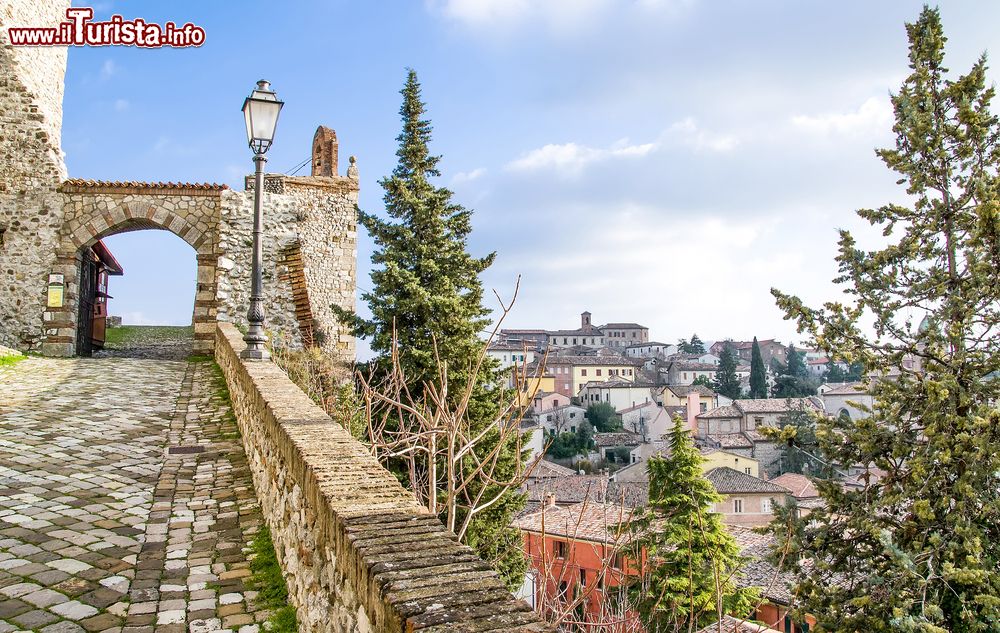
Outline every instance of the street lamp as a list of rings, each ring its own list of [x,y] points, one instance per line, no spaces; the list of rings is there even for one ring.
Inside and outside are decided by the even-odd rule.
[[[267,338],[264,332],[264,323],[261,232],[262,228],[262,197],[264,165],[266,161],[265,155],[272,143],[279,113],[283,105],[266,80],[259,80],[257,86],[245,100],[242,109],[244,113],[249,146],[254,153],[255,173],[252,269],[252,282],[250,302],[247,317],[249,327],[244,339],[246,347],[240,354],[241,358],[252,360],[266,360],[270,358],[265,346]]]

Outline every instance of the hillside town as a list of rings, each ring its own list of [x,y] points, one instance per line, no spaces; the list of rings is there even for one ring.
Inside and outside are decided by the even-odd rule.
[[[775,539],[753,531],[772,522],[778,508],[788,507],[805,517],[822,502],[813,478],[828,477],[847,489],[862,489],[865,477],[878,477],[872,470],[825,463],[818,455],[791,455],[778,435],[765,431],[796,424],[814,425],[816,416],[864,417],[874,404],[867,379],[844,362],[833,362],[820,351],[770,339],[703,341],[696,334],[672,344],[651,340],[649,327],[625,321],[594,325],[591,313],[584,311],[577,329],[501,329],[486,351],[506,373],[508,385],[524,394],[526,413],[519,423],[524,444],[530,448],[529,473],[522,488],[529,503],[514,523],[522,532],[532,569],[521,595],[533,603],[578,601],[593,623],[609,617],[606,591],[593,591],[592,587],[624,585],[627,574],[614,560],[630,517],[648,504],[649,459],[669,455],[669,436],[675,420],[680,418],[701,455],[703,474],[721,498],[713,507],[738,542],[752,572],[743,575],[741,581],[766,593],[753,619],[774,623],[784,633],[808,632],[811,621],[791,619],[788,580],[767,560]],[[749,380],[758,362],[766,379],[765,393],[755,394]],[[543,553],[557,550],[566,553],[555,571]],[[726,390],[726,371],[737,387]],[[551,576],[573,579],[551,583]],[[802,390],[787,393],[789,383]]]

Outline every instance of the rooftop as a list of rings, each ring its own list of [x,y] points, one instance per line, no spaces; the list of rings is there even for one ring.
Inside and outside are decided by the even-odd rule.
[[[547,366],[558,365],[576,365],[622,367],[632,367],[643,364],[635,359],[629,359],[619,356],[589,356],[571,355],[569,356],[550,356],[547,360]]]
[[[543,479],[548,478],[572,476],[577,474],[574,470],[544,459],[540,456],[527,466],[528,478]]]
[[[627,530],[625,526],[631,520],[634,509],[620,504],[611,504],[592,501],[586,501],[578,504],[563,506],[541,505],[536,512],[517,518],[513,524],[520,529],[531,532],[603,543],[622,543],[626,538]]]
[[[697,419],[713,419],[738,418],[742,417],[742,412],[733,405],[723,405],[697,415]]]
[[[720,494],[738,494],[742,493],[755,494],[774,493],[787,494],[788,490],[781,486],[728,467],[718,467],[707,472],[706,477],[713,485]]]
[[[793,473],[785,473],[770,480],[771,482],[788,490],[796,499],[811,498],[819,497],[819,492],[809,477],[801,474]]]
[[[845,395],[849,396],[854,395],[867,395],[870,391],[863,382],[849,382],[847,383],[838,383],[830,389],[823,392],[823,395]]]
[[[696,385],[668,385],[666,388],[679,397],[685,397],[690,393],[696,393],[701,396],[705,396],[710,397],[715,395],[714,391],[708,387],[700,384]]]
[[[526,491],[529,501],[543,502],[548,494],[552,494],[558,504],[568,504],[581,502],[585,500],[604,501],[607,490],[608,482],[607,476],[602,474],[595,475],[570,475],[556,477],[540,481],[526,487]]]
[[[740,619],[726,614],[722,619],[711,624],[697,631],[696,633],[781,633],[764,625]]]

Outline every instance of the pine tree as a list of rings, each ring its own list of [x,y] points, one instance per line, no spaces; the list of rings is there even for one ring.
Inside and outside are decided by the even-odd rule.
[[[691,336],[690,342],[690,347],[691,353],[702,354],[707,353],[703,342],[696,333]]]
[[[646,630],[652,633],[679,630],[695,630],[719,618],[718,610],[745,615],[751,610],[758,591],[736,587],[738,570],[742,562],[738,545],[722,523],[721,516],[713,511],[713,505],[723,499],[703,475],[702,466],[704,459],[693,443],[690,433],[678,415],[670,435],[671,454],[666,458],[654,457],[648,461],[649,485],[649,506],[633,525],[638,535],[634,544],[636,560],[646,560],[645,568],[630,590],[632,601]]]
[[[821,423],[816,434],[824,455],[830,462],[879,468],[879,478],[867,478],[863,491],[845,490],[831,482],[818,485],[827,505],[790,530],[789,544],[798,555],[798,614],[812,613],[825,631],[1000,631],[1000,498],[997,475],[1000,470],[999,349],[996,332],[1000,319],[1000,124],[990,108],[995,89],[987,86],[985,55],[964,75],[950,80],[943,65],[945,40],[938,10],[925,7],[915,23],[908,24],[910,74],[892,99],[895,115],[896,146],[876,153],[905,186],[911,206],[891,204],[857,213],[883,231],[887,244],[879,250],[860,250],[850,232],[840,232],[840,282],[852,298],[851,304],[828,302],[822,310],[806,307],[799,298],[773,291],[781,308],[823,348],[879,377],[871,386],[876,403],[870,418],[855,422],[839,417]],[[915,328],[910,318],[926,314],[926,327]]]
[[[787,351],[786,360],[786,365],[783,374],[789,376],[798,378],[803,377],[808,377],[808,371],[804,362],[804,354],[795,349],[794,344],[790,344]]]
[[[766,373],[758,341],[755,336],[752,345],[750,380],[750,398],[757,399],[762,398],[766,398],[768,394],[768,389]]]
[[[782,398],[794,398],[815,395],[817,386],[816,382],[809,374],[804,362],[804,354],[795,350],[794,345],[790,345],[787,352],[787,363],[782,370],[780,375],[776,378],[772,393],[773,397]]]
[[[478,335],[488,325],[488,311],[482,306],[483,290],[479,275],[494,261],[495,253],[477,259],[467,251],[467,238],[471,231],[471,212],[452,201],[452,192],[430,180],[441,175],[437,167],[440,157],[429,154],[431,130],[416,73],[409,69],[400,110],[403,126],[398,140],[398,162],[391,176],[381,179],[388,220],[358,209],[359,221],[372,237],[376,247],[373,253],[372,289],[361,296],[373,315],[369,320],[333,306],[339,318],[353,328],[355,335],[369,339],[375,355],[374,369],[385,373],[390,368],[394,342],[398,346],[399,362],[411,393],[419,396],[425,384],[436,383],[440,366],[446,367],[450,395],[458,399],[470,379],[477,381],[468,413],[473,434],[482,431],[498,412],[498,367],[487,362],[477,377],[470,375],[483,345]],[[526,566],[517,529],[510,527],[513,517],[524,505],[523,497],[512,490],[497,503],[475,517],[464,539],[500,572],[512,587],[520,584]],[[501,449],[505,456],[500,466],[513,472],[521,457],[512,441]],[[482,451],[490,451],[488,436]],[[504,473],[494,473],[495,479],[502,480]],[[478,490],[466,491],[473,499]],[[482,486],[493,486],[483,479]]]
[[[703,341],[702,341],[695,332],[692,336],[690,340],[683,338],[679,339],[678,344],[678,352],[688,354],[703,354],[706,352]]]
[[[713,387],[717,393],[732,399],[738,399],[741,395],[741,388],[740,381],[737,371],[736,355],[730,342],[727,342],[720,354],[720,360],[717,368]]]

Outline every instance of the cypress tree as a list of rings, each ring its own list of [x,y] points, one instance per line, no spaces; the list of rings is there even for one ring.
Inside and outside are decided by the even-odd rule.
[[[723,498],[703,475],[702,466],[704,458],[694,445],[689,431],[677,415],[670,436],[671,454],[666,458],[652,457],[647,464],[649,476],[649,506],[632,524],[638,535],[634,544],[636,560],[641,560],[644,551],[646,564],[629,593],[646,631],[696,630],[718,619],[718,606],[725,613],[748,614],[757,595],[757,590],[738,588],[736,580],[742,560],[737,543],[722,523],[721,516],[713,511],[713,505]]]
[[[816,435],[826,460],[878,470],[860,490],[846,490],[832,481],[818,484],[826,505],[789,531],[775,531],[798,555],[798,614],[813,613],[823,631],[863,631],[980,632],[1000,630],[1000,498],[997,475],[1000,471],[999,350],[995,332],[1000,319],[1000,126],[990,107],[995,90],[987,85],[985,55],[965,75],[951,78],[943,64],[945,39],[938,10],[925,7],[916,22],[908,24],[910,74],[891,99],[895,114],[896,146],[876,152],[906,188],[910,205],[891,204],[857,213],[882,231],[888,244],[878,250],[861,250],[849,231],[840,231],[839,277],[853,301],[828,303],[821,309],[807,308],[800,299],[773,290],[780,307],[824,349],[880,378],[871,384],[876,404],[867,420],[831,419],[821,422]],[[910,319],[913,312],[926,315],[926,327],[915,327]]]
[[[758,341],[754,336],[752,346],[750,380],[750,398],[757,399],[767,397],[768,389],[766,374]]]
[[[390,176],[381,179],[387,220],[358,209],[359,221],[371,235],[376,246],[372,256],[372,289],[361,296],[373,315],[368,320],[333,306],[336,313],[359,336],[368,339],[375,355],[374,370],[384,373],[390,368],[395,337],[401,366],[411,394],[419,399],[425,384],[438,382],[439,362],[447,369],[450,398],[459,398],[470,379],[477,381],[467,414],[472,436],[493,421],[499,410],[497,364],[487,361],[477,377],[470,374],[484,344],[478,334],[488,326],[488,311],[482,306],[483,289],[479,276],[494,260],[495,252],[477,259],[466,250],[472,213],[452,200],[452,192],[433,183],[440,157],[429,153],[432,127],[426,113],[416,72],[408,69],[400,112],[403,128],[398,138],[397,165]],[[464,540],[496,568],[512,587],[520,584],[526,566],[517,529],[509,527],[514,516],[524,506],[523,496],[511,489],[497,503],[475,517]],[[504,457],[494,477],[500,481],[513,472],[522,456],[517,454],[514,437],[502,449]],[[486,437],[481,453],[488,453],[490,437]],[[478,489],[466,491],[474,499]],[[481,486],[492,486],[484,480]]]

